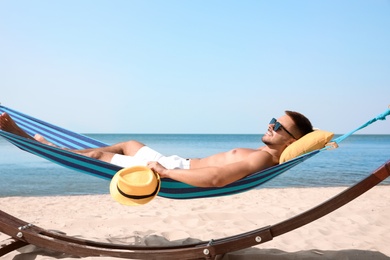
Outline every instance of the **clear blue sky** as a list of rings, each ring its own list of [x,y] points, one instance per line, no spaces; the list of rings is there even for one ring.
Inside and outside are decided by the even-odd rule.
[[[0,8],[0,103],[78,132],[92,133],[264,133],[271,117],[280,117],[286,109],[301,112],[308,116],[316,127],[339,133],[345,133],[385,110],[390,103],[390,1],[259,1],[198,0],[130,1],[78,1],[66,0],[60,1],[1,0]],[[361,133],[390,134],[390,119],[377,123]]]

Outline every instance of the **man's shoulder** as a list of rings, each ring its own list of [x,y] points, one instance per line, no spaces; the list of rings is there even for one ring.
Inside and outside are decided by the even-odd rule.
[[[252,163],[268,167],[278,164],[279,158],[276,157],[267,151],[262,149],[258,149],[249,155],[247,159]]]

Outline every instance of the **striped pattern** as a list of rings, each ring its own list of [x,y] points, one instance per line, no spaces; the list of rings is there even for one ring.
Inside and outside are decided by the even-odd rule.
[[[36,134],[40,134],[46,138],[49,141],[60,147],[71,149],[81,149],[101,147],[108,145],[101,142],[83,135],[76,133],[70,131],[65,129],[48,123],[11,109],[0,105],[0,113],[7,112],[17,124],[26,132],[33,137]]]
[[[256,173],[242,179],[224,187],[218,188],[205,188],[195,187],[169,179],[163,179],[160,191],[158,195],[162,197],[177,199],[191,199],[230,195],[246,191],[254,188],[272,179],[302,162],[320,152],[320,150],[317,150],[284,163]],[[31,140],[0,130],[0,135],[16,146],[26,151],[68,168],[98,177],[110,180],[121,167],[67,151]],[[58,146],[70,149],[79,149],[94,148],[108,145],[91,138],[59,127],[0,105],[0,113],[7,112],[22,129],[32,136],[36,134],[40,134],[48,140]]]

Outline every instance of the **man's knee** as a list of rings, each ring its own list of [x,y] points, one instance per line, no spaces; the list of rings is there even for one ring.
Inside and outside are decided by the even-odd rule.
[[[138,151],[140,149],[144,146],[146,146],[142,143],[134,140],[131,140],[124,143],[123,152],[124,155],[128,155],[131,156],[135,155]]]
[[[144,146],[144,144],[138,141],[134,140],[129,140],[131,141],[127,141],[126,144],[127,145],[135,148]]]

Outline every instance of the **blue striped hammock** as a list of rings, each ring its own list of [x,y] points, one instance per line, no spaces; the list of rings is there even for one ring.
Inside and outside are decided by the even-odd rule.
[[[167,178],[162,179],[161,188],[158,195],[162,197],[174,199],[189,199],[222,196],[234,194],[246,191],[259,186],[306,160],[317,154],[324,149],[319,149],[298,157],[286,162],[248,176],[226,186],[217,188],[204,188],[196,187]],[[68,168],[108,180],[110,180],[122,167],[74,153],[63,149],[48,145],[0,130],[0,135],[13,144],[21,149]],[[52,143],[60,147],[71,149],[82,149],[102,147],[107,146],[107,144],[84,135],[67,130],[22,113],[0,105],[0,113],[7,112],[20,127],[31,136],[38,134],[43,136]],[[386,112],[371,120],[364,125],[353,131],[332,141],[338,143],[354,132],[374,122],[379,119],[383,120],[390,112],[388,109]]]

